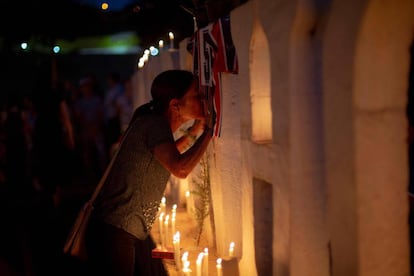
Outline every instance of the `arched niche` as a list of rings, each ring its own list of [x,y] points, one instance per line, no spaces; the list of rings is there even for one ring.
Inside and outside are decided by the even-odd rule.
[[[250,95],[251,99],[252,121],[252,140],[257,143],[263,144],[264,143],[270,143],[272,140],[272,118],[271,99],[270,76],[270,58],[268,42],[267,38],[259,21],[257,19],[254,24],[252,37],[250,43],[250,78],[251,88]]]

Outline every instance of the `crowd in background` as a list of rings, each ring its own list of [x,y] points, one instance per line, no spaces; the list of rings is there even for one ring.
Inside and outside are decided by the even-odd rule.
[[[36,80],[30,93],[26,94],[10,92],[1,110],[0,127],[0,209],[3,220],[0,232],[0,275],[64,275],[61,270],[67,261],[62,254],[62,245],[73,219],[84,200],[88,197],[100,178],[133,113],[132,92],[129,76],[122,76],[117,72],[108,73],[105,83],[98,83],[96,76],[92,73],[80,76],[77,81],[70,81],[59,75],[53,60],[40,67],[36,74]],[[65,271],[69,275],[75,272],[69,269]]]

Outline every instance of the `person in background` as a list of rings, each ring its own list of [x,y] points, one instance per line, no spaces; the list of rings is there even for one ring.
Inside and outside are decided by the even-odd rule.
[[[212,137],[211,120],[206,114],[211,114],[204,109],[204,98],[200,96],[198,89],[198,81],[191,72],[182,70],[169,70],[161,73],[154,79],[151,89],[152,101],[137,108],[122,141],[105,182],[96,200],[86,235],[86,244],[93,275],[114,275],[121,276],[144,275],[168,275],[161,259],[154,259],[151,255],[155,245],[150,234],[163,195],[169,178],[172,174],[180,178],[187,177],[200,160],[207,148]],[[181,137],[175,141],[172,134],[188,120],[195,120],[194,125]],[[191,143],[192,147],[181,154],[180,148]]]
[[[112,145],[117,142],[120,135],[121,131],[119,108],[118,99],[124,92],[124,87],[120,75],[116,72],[110,72],[107,77],[107,82],[108,88],[104,96],[104,115],[105,113],[104,122],[104,131],[106,147],[107,153],[110,154]]]
[[[7,106],[7,115],[4,126],[4,131],[5,155],[6,159],[5,166],[5,174],[9,191],[13,196],[27,199],[32,192],[32,186],[29,180],[31,180],[27,166],[29,150],[29,146],[26,139],[26,134],[23,104],[22,98],[19,93],[19,92],[15,91],[9,94]]]
[[[124,133],[128,126],[134,112],[133,99],[133,94],[132,81],[130,77],[124,80],[124,93],[121,94],[117,99],[116,103],[118,111],[120,123],[120,128],[121,134]]]
[[[36,192],[36,196],[33,204],[26,214],[30,231],[29,241],[33,268],[33,275],[54,275],[59,266],[60,240],[60,213],[62,205],[63,187],[70,185],[68,181],[72,166],[67,157],[69,152],[75,148],[72,124],[69,114],[67,105],[63,97],[63,85],[58,76],[56,56],[44,60],[38,71],[33,91],[33,101],[36,112],[36,120],[34,124],[32,139],[33,144],[31,157],[33,182]]]
[[[80,96],[74,104],[73,110],[75,123],[77,127],[77,132],[79,143],[79,153],[83,171],[82,173],[85,184],[90,185],[96,184],[104,169],[107,162],[107,154],[105,146],[104,127],[104,107],[102,99],[97,93],[93,81],[89,76],[86,76],[79,81]]]
[[[40,68],[34,89],[33,103],[36,111],[36,120],[34,124],[32,136],[32,163],[33,185],[37,191],[43,193],[47,196],[51,196],[55,205],[59,205],[59,192],[65,178],[70,172],[70,164],[66,164],[68,152],[74,149],[75,145],[75,141],[72,122],[70,116],[68,106],[63,97],[63,87],[57,75],[57,66],[55,58],[51,57],[51,64]]]
[[[119,145],[120,140],[123,134],[127,128],[134,112],[132,82],[131,78],[124,79],[124,93],[123,93],[117,97],[116,102],[117,113],[119,114],[120,134],[117,140],[112,143],[110,150],[110,156],[112,156],[117,149]]]

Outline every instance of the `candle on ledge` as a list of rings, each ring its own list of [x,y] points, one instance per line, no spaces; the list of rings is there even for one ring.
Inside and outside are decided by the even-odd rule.
[[[204,248],[203,259],[203,276],[208,276],[208,248]]]
[[[164,41],[163,40],[159,40],[158,46],[159,44],[159,49],[162,50],[164,45]]]
[[[172,207],[172,214],[174,214],[175,216],[177,208],[177,204],[173,204]]]
[[[176,217],[176,213],[172,213],[171,222],[173,236],[174,235],[176,231],[175,227],[176,229],[175,225]]]
[[[174,34],[171,32],[169,32],[170,44],[170,49],[173,49],[174,47]]]
[[[159,216],[159,237],[161,248],[165,247],[163,245],[164,240],[163,235],[163,220],[164,214],[162,211]]]
[[[184,276],[191,276],[192,269],[191,271],[190,266],[190,261],[186,260],[184,263],[183,268]]]
[[[198,256],[196,262],[196,275],[198,276],[202,276],[202,267],[204,254],[202,251]]]
[[[164,243],[165,249],[168,245],[170,237],[168,232],[169,228],[168,226],[169,224],[169,215],[167,215],[165,216],[164,225],[164,236],[163,234],[164,239]]]
[[[222,267],[221,262],[222,264],[222,259],[220,258],[218,258],[216,262],[217,274],[217,276],[222,276]]]
[[[231,242],[229,246],[229,256],[232,257],[234,256],[234,249],[235,243],[233,242]]]
[[[177,231],[174,235],[173,241],[174,253],[174,258],[176,266],[176,270],[179,271],[181,271],[180,248],[180,232]]]
[[[195,33],[198,29],[196,17],[194,16],[193,19],[194,31]]]
[[[160,212],[165,213],[166,213],[166,199],[164,195],[161,200],[160,209],[161,207]]]
[[[186,261],[188,261],[188,257],[189,253],[190,252],[186,251],[182,254],[181,261],[181,263],[182,267],[186,267],[185,266]]]

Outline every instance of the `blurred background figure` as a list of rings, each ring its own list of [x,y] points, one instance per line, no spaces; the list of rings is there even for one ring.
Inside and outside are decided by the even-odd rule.
[[[20,93],[15,92],[9,95],[6,111],[7,115],[4,124],[5,166],[5,180],[8,192],[14,197],[28,198],[32,192],[31,177],[28,170],[29,144],[28,137],[30,136],[25,119],[23,105],[23,98]]]
[[[116,98],[116,104],[117,112],[119,115],[120,134],[118,136],[117,140],[113,142],[110,148],[110,156],[112,156],[118,147],[123,133],[124,133],[128,126],[133,115],[134,110],[133,101],[133,96],[132,85],[130,77],[125,79],[123,83],[124,87],[124,92]]]
[[[105,114],[104,121],[104,127],[106,150],[107,153],[110,154],[112,146],[117,142],[121,133],[119,98],[124,94],[124,87],[119,73],[115,72],[112,72],[107,75],[107,89],[104,96],[104,110]]]
[[[95,185],[103,172],[107,161],[107,153],[105,145],[104,126],[104,107],[103,102],[95,90],[93,81],[88,75],[80,80],[79,87],[81,94],[79,98],[74,105],[74,115],[75,123],[78,128],[79,149],[83,172],[85,183],[89,185]]]

